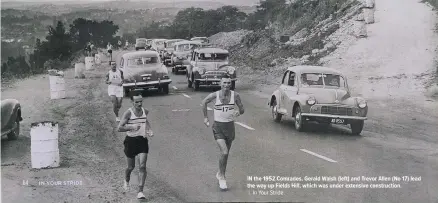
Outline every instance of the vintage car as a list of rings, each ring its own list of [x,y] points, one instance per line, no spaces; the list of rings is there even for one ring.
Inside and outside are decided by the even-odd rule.
[[[235,84],[237,79],[237,75],[235,67],[229,65],[229,53],[227,50],[219,48],[200,48],[193,51],[190,61],[189,69],[188,67],[186,76],[188,81],[188,88],[193,86],[195,91],[198,90],[201,85],[206,86],[214,86],[219,87],[221,78],[226,75],[230,76],[232,81],[231,88],[233,91],[235,88]]]
[[[203,44],[208,44],[209,43],[209,39],[206,37],[194,37],[189,40],[194,41],[198,41],[202,43]]]
[[[181,41],[185,41],[182,39],[173,39],[169,40],[166,40],[164,43],[164,47],[165,47],[163,51],[162,58],[163,61],[165,65],[171,65],[171,57],[173,53],[174,49],[174,45],[175,43]]]
[[[162,53],[165,48],[164,43],[167,39],[153,39],[151,44],[151,48],[159,53],[160,57],[161,59],[162,57]]]
[[[187,70],[187,68],[190,64],[189,60],[193,51],[201,46],[201,42],[191,41],[179,41],[181,42],[176,42],[174,45],[174,50],[171,59],[172,68],[172,72],[176,74],[180,70]]]
[[[12,140],[17,139],[20,133],[20,123],[23,119],[22,117],[21,106],[18,100],[14,99],[6,99],[1,101],[1,137],[7,135],[8,140]]]
[[[119,67],[120,70],[123,71],[124,79],[123,87],[125,96],[127,96],[131,90],[157,88],[161,91],[167,94],[169,93],[169,85],[172,81],[169,76],[167,68],[163,65],[160,59],[158,52],[150,50],[141,51],[126,53],[121,57]]]
[[[144,49],[146,50],[148,48],[147,39],[145,38],[137,38],[136,40],[135,49],[137,50]]]
[[[350,125],[353,134],[359,135],[363,128],[364,122],[367,118],[368,107],[365,99],[360,97],[352,97],[348,86],[347,79],[342,73],[331,68],[316,66],[294,66],[287,69],[284,74],[281,85],[274,92],[268,102],[272,113],[273,119],[279,123],[283,115],[287,116],[291,116],[294,120],[296,130],[303,131],[307,121],[315,121],[322,125],[324,128],[328,127],[331,123],[335,124]]]

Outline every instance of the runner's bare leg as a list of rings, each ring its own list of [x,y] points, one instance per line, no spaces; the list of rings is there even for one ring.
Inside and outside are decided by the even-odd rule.
[[[138,192],[143,192],[144,187],[147,174],[146,167],[147,157],[147,153],[141,153],[138,155],[139,159],[139,175],[138,177],[139,181],[139,185]]]

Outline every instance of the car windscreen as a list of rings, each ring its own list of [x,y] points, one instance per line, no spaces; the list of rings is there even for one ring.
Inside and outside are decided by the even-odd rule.
[[[176,48],[176,51],[190,51],[195,49],[199,47],[199,45],[193,44],[180,44],[182,45],[178,45]]]
[[[223,61],[228,59],[228,54],[218,53],[200,53],[199,56],[199,60],[202,61]]]
[[[136,42],[139,43],[146,43],[147,40],[145,39],[137,39]]]
[[[159,61],[158,57],[136,57],[138,58],[134,58],[128,59],[127,64],[129,66],[144,65],[151,64],[155,64],[159,63]]]
[[[338,88],[342,88],[346,87],[346,84],[344,79],[342,76],[335,74],[314,73],[313,73],[305,73],[301,74],[301,83],[303,87],[310,86],[321,86]]]

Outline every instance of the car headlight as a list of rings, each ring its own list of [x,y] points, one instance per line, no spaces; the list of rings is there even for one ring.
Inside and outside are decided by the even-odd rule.
[[[234,75],[235,69],[235,68],[231,66],[229,68],[228,66],[227,72],[232,75],[233,73]]]
[[[307,101],[308,104],[310,105],[314,105],[316,103],[316,99],[314,97],[310,97]]]
[[[205,72],[206,71],[205,68],[199,68],[198,71],[200,75],[203,75]]]
[[[165,74],[161,77],[164,79],[169,79],[169,76],[166,74]]]
[[[358,106],[361,108],[365,108],[367,106],[367,102],[364,100],[359,100],[358,102]]]

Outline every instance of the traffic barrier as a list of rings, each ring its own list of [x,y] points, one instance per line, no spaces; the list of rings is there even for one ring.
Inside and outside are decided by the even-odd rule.
[[[96,54],[95,57],[95,64],[101,64],[101,55],[100,54]]]
[[[36,169],[45,168],[50,168],[59,167],[60,163],[59,149],[58,144],[58,131],[59,131],[57,122],[47,121],[43,121],[45,122],[32,123],[30,132],[31,138],[31,160],[32,168],[38,168]]]
[[[64,74],[62,71],[54,70],[48,70],[49,74],[50,94],[51,99],[63,99],[66,97],[65,86]]]
[[[85,78],[85,73],[84,75],[85,68],[85,64],[83,63],[76,63],[75,66],[75,78]]]
[[[367,33],[366,24],[364,21],[357,21],[356,24],[357,22],[356,29],[356,36],[360,38],[362,38],[367,37]]]
[[[85,66],[86,70],[90,70],[94,68],[94,57],[85,57]]]

